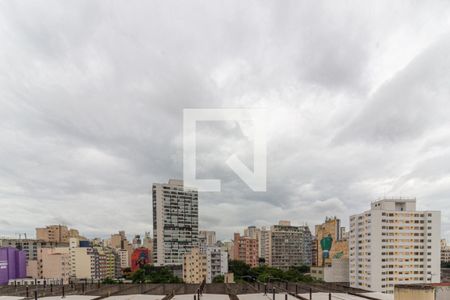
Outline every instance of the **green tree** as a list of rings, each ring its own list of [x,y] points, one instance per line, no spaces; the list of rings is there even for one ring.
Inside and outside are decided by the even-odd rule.
[[[228,265],[229,267],[229,272],[235,273],[234,274],[235,281],[236,280],[238,280],[245,276],[251,276],[251,268],[249,265],[242,261],[236,260],[230,260]]]
[[[140,269],[134,272],[130,275],[130,279],[134,282],[132,283],[144,283],[146,279],[145,271],[142,269]]]
[[[212,281],[214,283],[224,283],[224,276],[222,275],[217,275],[219,276],[214,277]]]

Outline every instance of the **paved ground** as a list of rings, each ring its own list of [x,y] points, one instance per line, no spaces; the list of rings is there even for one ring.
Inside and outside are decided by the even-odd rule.
[[[254,294],[245,294],[237,295],[239,299],[240,300],[273,300],[273,294],[271,293],[267,293],[269,294],[265,295],[262,293],[258,293]],[[275,300],[285,300],[286,298],[286,294],[284,293],[276,293],[275,296]],[[298,299],[290,295],[287,295],[287,300],[298,300]]]
[[[204,294],[201,296],[201,300],[229,300],[229,296],[228,295],[220,294]],[[193,300],[195,294],[185,294],[181,295],[175,295],[175,297],[171,299],[173,300]]]
[[[148,295],[136,294],[134,295],[129,295],[111,296],[104,299],[106,300],[160,300],[165,296],[163,295]]]
[[[38,299],[49,300],[63,300],[61,299],[68,300],[91,300],[97,298],[97,296],[81,295],[69,295],[64,298],[61,297],[63,296],[56,296],[42,297]]]
[[[345,293],[332,293],[332,300],[365,300],[365,298],[359,297],[354,295],[350,295]],[[394,300],[394,299],[393,295],[389,295],[378,293],[364,293],[364,295],[382,300]],[[312,296],[312,300],[329,300],[329,293],[313,293]],[[307,299],[309,299],[309,294],[298,294],[301,296]]]

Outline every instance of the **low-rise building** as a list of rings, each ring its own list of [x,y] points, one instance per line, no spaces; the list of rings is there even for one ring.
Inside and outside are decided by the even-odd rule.
[[[435,283],[433,284],[412,284],[396,285],[394,289],[394,299],[397,300],[446,300],[450,299],[450,283]]]
[[[201,282],[206,279],[207,273],[207,261],[206,254],[202,253],[199,248],[193,248],[190,252],[184,255],[183,260],[183,282],[191,284],[197,284]]]

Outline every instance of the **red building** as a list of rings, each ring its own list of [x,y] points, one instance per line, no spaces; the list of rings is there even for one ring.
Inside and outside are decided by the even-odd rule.
[[[141,247],[134,250],[131,257],[131,268],[132,272],[133,272],[143,267],[143,266],[151,263],[149,249],[147,248]]]

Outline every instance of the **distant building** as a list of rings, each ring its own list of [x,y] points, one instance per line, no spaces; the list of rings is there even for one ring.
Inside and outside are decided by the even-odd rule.
[[[258,251],[258,255],[259,257],[261,262],[264,262],[264,264],[268,264],[269,260],[270,251],[269,246],[270,248],[270,229],[266,228],[267,227],[262,227],[259,233],[258,238],[259,238],[258,243],[259,248]]]
[[[246,236],[241,236],[239,233],[235,233],[233,243],[233,260],[239,260],[244,262],[252,267],[258,266],[258,238],[253,238]]]
[[[218,276],[223,276],[228,273],[228,253],[224,251],[219,247],[213,247],[207,247],[206,252],[207,267],[206,282],[208,283],[212,283],[213,279]]]
[[[26,277],[26,258],[24,252],[12,247],[5,247],[0,249],[0,285],[8,284],[9,281]]]
[[[61,281],[65,284],[69,283],[71,269],[70,268],[71,261],[70,260],[70,249],[67,247],[63,248],[40,248],[38,255],[38,279],[45,279],[49,282],[61,282]]]
[[[136,249],[141,247],[142,245],[142,241],[140,235],[135,235],[135,237],[133,239],[132,243],[133,249]]]
[[[48,242],[46,241],[34,239],[0,239],[0,247],[13,247],[24,252],[27,260],[37,260],[38,250],[41,248],[47,248],[60,247],[67,246],[67,243]]]
[[[448,245],[446,240],[444,239],[442,240],[441,241],[441,262],[444,263],[450,263],[450,245]]]
[[[206,254],[201,252],[199,248],[193,248],[190,253],[186,253],[183,257],[183,282],[190,284],[197,284],[201,282],[206,279],[207,273],[207,259]]]
[[[313,247],[317,252],[312,254],[315,260],[311,268],[311,277],[322,280],[326,282],[349,282],[349,266],[348,251],[349,253],[348,241],[345,237],[345,232],[340,225],[340,221],[337,217],[329,218],[327,217],[324,223],[315,226],[315,238],[313,242]],[[328,249],[322,249],[323,245]]]
[[[416,211],[416,199],[384,199],[371,204],[371,209],[367,211],[350,217],[349,257],[350,261],[350,283],[352,287],[393,294],[395,284],[436,283],[440,282],[440,229],[441,215],[439,211]]]
[[[78,230],[74,229],[68,229],[68,227],[63,225],[50,225],[43,228],[36,228],[36,239],[41,240],[48,242],[63,243],[68,243],[70,237],[80,237]]]
[[[114,234],[111,235],[111,238],[109,242],[110,247],[117,250],[122,249],[122,250],[126,250],[126,252],[122,251],[119,251],[118,253],[120,257],[121,265],[127,265],[128,267],[131,266],[131,257],[134,249],[132,243],[129,242],[126,237],[125,231],[119,231],[118,233]],[[126,253],[128,255],[127,260],[128,260],[126,264],[123,261],[124,257],[122,256]]]
[[[141,247],[136,249],[135,249],[132,254],[132,258],[131,271],[133,272],[139,269],[144,267],[146,265],[150,264],[150,254],[149,249]]]
[[[303,265],[310,266],[312,258],[311,259],[312,236],[308,226],[294,226],[288,221],[280,221],[278,225],[271,226],[269,241],[269,260],[268,264],[273,267],[286,270],[293,266],[301,266]]]
[[[210,231],[203,230],[199,231],[198,241],[200,250],[203,252],[205,252],[207,247],[211,247],[216,245],[216,232],[214,231]]]
[[[183,181],[170,179],[167,184],[154,183],[152,188],[153,208],[154,252],[153,250],[154,263],[156,266],[173,265],[183,265],[183,256],[191,251],[194,247],[198,247],[198,191],[184,187]]]
[[[120,263],[120,267],[123,269],[128,268],[130,267],[129,258],[128,260],[129,254],[128,256],[128,251],[124,249],[118,249],[117,252],[119,259]]]
[[[153,252],[153,241],[150,232],[145,232],[145,233],[142,245],[145,248],[149,249],[150,252]]]

